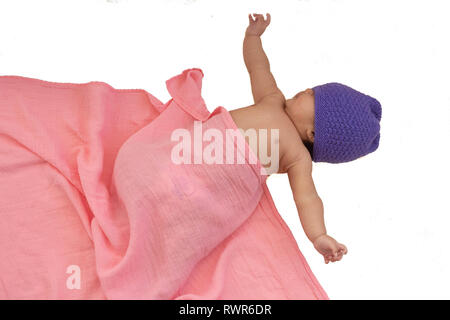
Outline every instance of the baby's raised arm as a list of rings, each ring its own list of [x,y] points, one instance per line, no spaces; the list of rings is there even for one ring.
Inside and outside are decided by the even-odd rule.
[[[287,169],[289,180],[301,223],[307,237],[313,244],[317,251],[324,256],[325,263],[337,261],[341,260],[342,256],[347,253],[347,248],[328,235],[325,227],[323,209],[323,204],[316,190],[312,177],[312,162],[310,157],[305,148],[304,154],[297,160],[292,163]]]
[[[251,80],[252,92],[255,104],[259,102],[264,98],[269,96],[282,101],[286,100],[283,94],[279,89],[273,76],[270,70],[270,66],[269,61],[263,49],[260,36],[263,34],[266,28],[270,23],[270,14],[267,14],[267,19],[265,20],[262,14],[254,14],[255,18],[254,20],[251,14],[249,14],[249,25],[246,30],[245,37],[243,43],[243,51],[244,61]]]
[[[321,200],[316,191],[312,177],[312,162],[311,157],[307,149],[300,141],[300,137],[296,136],[292,141],[292,147],[287,148],[289,155],[284,159],[294,159],[286,161],[289,165],[284,169],[288,174],[290,184],[302,226],[309,240],[313,243],[316,250],[324,256],[325,263],[337,261],[341,260],[342,256],[347,253],[346,247],[338,242],[328,235],[324,224],[323,205]],[[255,18],[249,15],[249,25],[246,31],[243,46],[244,61],[250,76],[253,97],[255,104],[262,102],[263,100],[272,106],[279,104],[284,105],[286,100],[282,92],[277,86],[276,82],[271,72],[269,61],[263,49],[260,37],[270,23],[271,18],[269,13],[266,20],[262,14],[253,14]]]

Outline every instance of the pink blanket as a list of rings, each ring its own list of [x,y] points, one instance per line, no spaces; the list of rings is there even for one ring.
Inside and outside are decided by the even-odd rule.
[[[115,89],[103,82],[91,82],[83,84],[56,83],[18,76],[0,76],[0,299],[328,299],[301,253],[289,229],[276,210],[265,181],[267,176],[260,175],[260,165],[246,143],[242,146],[237,140],[232,146],[246,158],[245,164],[175,164],[171,159],[171,151],[176,143],[169,138],[174,129],[183,128],[193,134],[195,120],[202,121],[203,130],[213,128],[225,134],[227,128],[237,129],[226,108],[218,107],[210,114],[201,96],[202,69],[191,68],[165,82],[172,98],[165,105],[147,91],[136,89]]]

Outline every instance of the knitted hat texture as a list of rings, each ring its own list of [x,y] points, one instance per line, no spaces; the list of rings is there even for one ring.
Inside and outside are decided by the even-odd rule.
[[[345,85],[338,83],[328,83],[313,88],[315,100],[315,113],[313,155],[313,161],[318,162],[339,163],[351,161],[373,152],[378,148],[380,136],[381,105],[376,99],[355,90]]]

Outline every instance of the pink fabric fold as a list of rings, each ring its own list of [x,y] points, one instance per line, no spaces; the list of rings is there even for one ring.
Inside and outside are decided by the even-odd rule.
[[[0,298],[9,299],[329,299],[310,269],[289,229],[277,211],[269,192],[261,165],[240,134],[233,143],[232,150],[245,156],[245,164],[176,164],[171,157],[175,143],[171,138],[173,131],[180,128],[194,136],[194,121],[201,123],[203,131],[212,128],[226,136],[228,129],[237,129],[227,110],[220,106],[210,113],[201,95],[203,72],[198,68],[190,68],[166,81],[167,89],[172,98],[165,104],[143,89],[115,89],[103,82],[92,82],[81,84],[58,83],[17,76],[0,76]],[[81,288],[69,288],[70,266],[79,267]]]

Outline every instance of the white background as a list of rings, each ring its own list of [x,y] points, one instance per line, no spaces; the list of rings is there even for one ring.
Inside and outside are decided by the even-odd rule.
[[[319,164],[314,165],[314,177],[318,191],[324,202],[328,233],[348,246],[349,252],[341,262],[326,265],[303,234],[286,175],[270,176],[268,183],[278,210],[289,226],[317,278],[332,299],[449,299],[450,275],[450,219],[449,190],[450,86],[449,5],[444,1],[295,1],[215,1],[209,0],[119,1],[21,1],[0,1],[0,74],[25,76],[60,82],[75,82],[104,81],[116,88],[144,88],[164,102],[170,99],[164,81],[188,68],[199,67],[204,71],[203,96],[210,111],[220,105],[230,110],[252,104],[251,87],[242,56],[242,41],[248,21],[247,13],[272,13],[272,23],[262,37],[264,47],[279,87],[288,98],[302,89],[331,81],[342,82],[377,98],[383,106],[380,147],[376,152],[360,160],[341,165]]]

